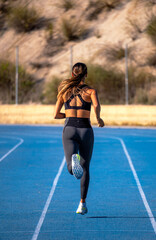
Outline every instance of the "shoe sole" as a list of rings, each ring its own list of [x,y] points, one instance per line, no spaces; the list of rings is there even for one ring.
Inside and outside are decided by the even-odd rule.
[[[77,154],[73,154],[72,157],[72,171],[74,176],[78,179],[80,179],[82,177],[83,173],[83,169],[80,164],[80,162],[77,156]]]
[[[80,213],[82,212],[75,212],[78,214],[84,215],[88,213],[88,210],[85,210],[87,211]]]

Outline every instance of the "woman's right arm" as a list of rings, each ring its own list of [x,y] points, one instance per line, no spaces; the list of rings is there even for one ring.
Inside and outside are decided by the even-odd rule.
[[[94,89],[92,89],[91,95],[91,99],[93,104],[94,110],[98,124],[99,127],[103,127],[104,126],[104,122],[100,117],[100,111],[101,109],[98,97],[97,91]]]

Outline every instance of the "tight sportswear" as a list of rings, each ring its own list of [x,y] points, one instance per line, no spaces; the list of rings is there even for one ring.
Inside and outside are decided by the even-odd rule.
[[[94,139],[94,135],[93,130],[90,124],[90,120],[86,118],[66,118],[65,125],[63,131],[63,144],[67,165],[67,167],[70,174],[74,174],[72,172],[72,154],[78,153],[80,156],[80,161],[81,165],[83,168],[83,175],[81,179],[81,198],[84,199],[86,198],[88,190],[90,177],[89,172],[89,167],[93,149]]]

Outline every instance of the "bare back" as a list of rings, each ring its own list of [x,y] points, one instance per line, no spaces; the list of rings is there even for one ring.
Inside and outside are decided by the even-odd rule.
[[[82,109],[66,109],[65,112],[66,117],[71,117],[86,118],[90,118],[90,111]],[[86,87],[83,87],[79,93],[81,96],[81,97],[85,102],[90,103],[91,103],[91,97],[93,89],[88,86],[84,86]],[[70,102],[70,106],[75,107],[80,107],[82,106],[82,102],[78,96],[75,96]],[[68,93],[64,95],[63,98],[64,103],[68,101],[72,95],[72,93]]]

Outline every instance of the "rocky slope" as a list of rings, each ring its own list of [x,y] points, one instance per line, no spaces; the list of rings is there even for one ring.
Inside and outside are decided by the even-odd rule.
[[[53,34],[51,40],[47,40],[49,36],[49,32],[43,27],[32,31],[28,33],[18,33],[13,29],[7,26],[2,28],[0,32],[0,48],[1,58],[7,58],[15,62],[15,50],[16,46],[19,46],[19,58],[20,64],[24,66],[29,72],[34,74],[37,79],[41,79],[44,81],[48,81],[53,75],[57,75],[63,78],[69,74],[71,63],[71,45],[72,47],[72,63],[79,61],[97,63],[105,67],[112,65],[124,71],[125,65],[125,58],[113,62],[109,60],[106,49],[108,49],[116,45],[124,48],[126,43],[131,50],[129,54],[129,64],[133,64],[139,68],[143,68],[155,74],[155,68],[148,66],[147,59],[155,51],[156,47],[149,38],[145,31],[152,15],[156,13],[156,7],[153,0],[150,4],[143,0],[129,0],[116,1],[121,3],[117,4],[115,8],[101,10],[95,19],[90,19],[91,11],[97,6],[93,4],[96,0],[88,1],[90,0],[82,1],[84,0],[72,1],[76,2],[73,8],[67,11],[59,6],[58,0],[33,0],[31,1],[23,2],[30,7],[34,7],[42,18],[48,20],[53,23]],[[68,18],[70,21],[75,20],[79,22],[83,28],[87,30],[85,36],[75,41],[67,41],[64,36],[62,31],[61,24],[62,18]],[[78,30],[77,26],[74,27]]]

